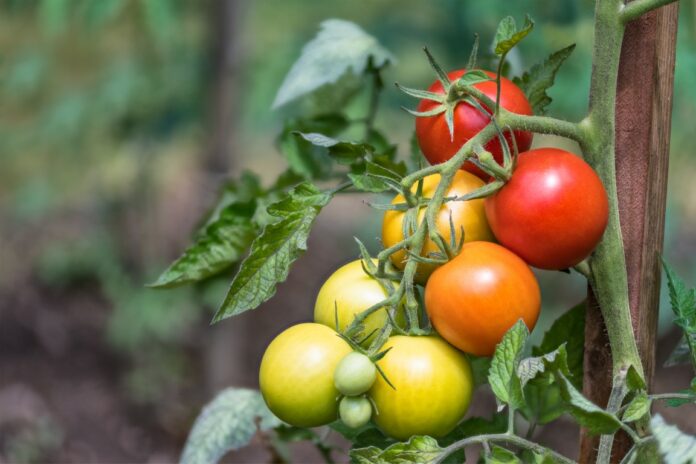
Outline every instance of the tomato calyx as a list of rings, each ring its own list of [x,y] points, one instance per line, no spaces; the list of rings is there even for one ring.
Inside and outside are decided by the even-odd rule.
[[[396,83],[397,88],[408,95],[420,99],[430,100],[439,104],[427,111],[416,111],[404,107],[405,111],[417,117],[432,117],[444,113],[451,140],[454,140],[454,112],[457,105],[463,102],[472,106],[488,117],[492,117],[492,111],[485,108],[477,99],[472,96],[473,93],[480,94],[472,87],[476,84],[493,80],[484,71],[477,69],[469,69],[453,83],[449,78],[426,47],[423,48],[428,60],[444,90],[444,94],[424,90],[409,88]]]

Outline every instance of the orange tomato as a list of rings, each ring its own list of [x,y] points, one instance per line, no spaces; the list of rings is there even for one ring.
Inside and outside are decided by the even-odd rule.
[[[450,243],[451,238],[450,215],[455,228],[455,242],[459,243],[464,228],[464,242],[481,241],[493,241],[494,237],[487,221],[483,199],[466,201],[452,201],[444,203],[436,218],[437,229],[446,242]],[[405,213],[401,211],[390,210],[385,213],[382,230],[382,238],[385,249],[392,246],[404,239],[402,225]],[[445,196],[447,197],[462,196],[483,186],[484,182],[473,174],[465,171],[458,171],[455,176]],[[438,174],[434,174],[424,178],[422,196],[428,198],[432,198],[442,177]],[[417,282],[423,284],[437,267],[431,264],[419,263],[416,278]],[[405,265],[406,251],[401,250],[391,255],[392,261],[397,268],[403,269]],[[431,253],[440,251],[437,245],[428,238],[420,255],[427,257]],[[404,198],[400,193],[392,200],[393,204],[406,202]],[[419,211],[418,220],[419,224],[424,219],[425,206]],[[417,188],[417,184],[411,189],[415,192]]]
[[[540,292],[537,280],[528,265],[514,253],[499,245],[486,242],[472,242],[464,245],[459,255],[436,270],[428,280],[425,290],[425,304],[428,315],[437,332],[450,343],[465,352],[478,356],[491,356],[506,331],[522,318],[530,331],[535,327],[540,309]]]

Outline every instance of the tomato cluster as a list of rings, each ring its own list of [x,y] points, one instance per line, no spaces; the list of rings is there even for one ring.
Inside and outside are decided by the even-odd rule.
[[[320,288],[314,310],[314,323],[297,324],[277,336],[265,351],[260,370],[261,393],[272,412],[289,424],[305,427],[325,425],[338,419],[356,429],[372,420],[386,434],[401,441],[420,434],[438,437],[448,434],[466,414],[474,387],[468,355],[491,356],[506,331],[521,318],[532,331],[539,315],[541,300],[539,285],[530,267],[560,270],[575,266],[590,254],[601,239],[608,220],[608,200],[601,180],[581,158],[557,148],[530,149],[533,134],[522,131],[508,132],[484,146],[500,164],[504,149],[517,149],[505,184],[488,198],[460,201],[456,198],[475,192],[493,180],[476,166],[466,162],[454,176],[434,222],[441,244],[428,238],[420,251],[397,249],[391,256],[392,265],[402,271],[410,256],[420,256],[414,281],[424,287],[424,308],[435,332],[428,335],[394,335],[388,339],[378,354],[365,354],[381,328],[391,323],[404,329],[406,320],[401,308],[389,317],[386,307],[378,307],[390,295],[383,281],[376,280],[362,267],[369,262],[353,261],[336,270]],[[489,123],[491,108],[462,101],[455,107],[452,138],[443,113],[416,119],[416,134],[423,154],[433,164],[444,162]],[[404,241],[425,218],[425,204],[405,224],[407,215],[401,208],[386,211],[381,232],[385,249]],[[532,110],[523,92],[512,82],[501,78],[500,106],[508,111],[528,115]],[[411,191],[425,199],[433,197],[442,177],[438,174],[424,177]],[[363,339],[352,342],[340,336],[366,308],[377,309],[362,320]],[[494,100],[498,89],[494,80],[476,84],[477,89]],[[429,111],[433,103],[423,99],[418,110]],[[443,94],[444,90],[438,81],[429,90]],[[448,75],[452,81],[460,77],[465,71],[456,71]],[[407,200],[398,194],[391,203],[402,204]],[[450,243],[449,250],[441,250],[442,243]]]

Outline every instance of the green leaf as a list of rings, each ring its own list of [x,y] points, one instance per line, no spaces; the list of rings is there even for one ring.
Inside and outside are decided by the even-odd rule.
[[[350,164],[371,154],[375,151],[373,146],[369,144],[360,142],[350,142],[337,140],[319,133],[309,133],[295,132],[295,135],[300,137],[315,146],[328,149],[329,154],[340,163],[345,164]]]
[[[435,459],[442,453],[442,449],[434,438],[427,436],[415,436],[405,443],[397,443],[390,446],[383,450],[376,447],[371,447],[354,449],[350,451],[351,463],[358,464],[403,464],[407,463],[420,464],[426,464],[431,462]]]
[[[371,56],[373,67],[379,68],[390,62],[395,62],[393,55],[387,50],[373,37],[352,22],[336,19],[330,19],[321,23],[321,28],[317,36],[304,46],[301,55],[289,71],[279,89],[272,106],[277,108],[297,98],[312,92],[328,84],[335,83],[341,76],[350,71],[358,75],[364,72]]]
[[[214,318],[214,322],[236,315],[255,308],[275,295],[276,285],[287,278],[290,266],[306,249],[306,242],[314,221],[321,210],[331,199],[332,195],[321,191],[311,183],[305,182],[296,187],[284,198],[268,207],[268,213],[272,216],[278,218],[278,222],[267,225],[263,232],[252,242],[250,255],[242,262],[239,270],[232,283],[224,302]]]
[[[207,464],[217,462],[228,452],[246,446],[259,429],[263,431],[278,426],[281,422],[267,408],[260,393],[254,390],[229,388],[219,393],[214,400],[205,407],[196,420],[189,435],[180,460],[181,464]]]
[[[662,455],[666,464],[684,464],[696,462],[696,437],[685,434],[676,427],[666,424],[660,415],[656,414],[651,420],[650,427],[657,441],[660,454]]]
[[[524,91],[532,107],[533,113],[539,115],[545,114],[546,108],[552,101],[546,91],[553,86],[556,74],[565,60],[567,59],[575,48],[575,43],[550,55],[545,61],[535,64],[530,70],[526,72],[520,77],[515,77],[512,81],[516,84]]]
[[[646,391],[647,387],[645,380],[633,365],[630,365],[626,373],[626,385],[627,389],[631,392],[642,391]]]
[[[480,70],[471,70],[462,75],[458,80],[461,84],[469,86],[480,83],[494,80],[489,77],[484,71]]]
[[[565,402],[569,412],[573,415],[580,425],[586,428],[591,434],[612,434],[621,427],[621,423],[615,415],[604,410],[588,400],[575,388],[567,377],[560,372],[555,373],[557,383],[560,387],[562,397]]]
[[[524,389],[525,406],[520,411],[529,419],[543,425],[556,419],[564,413],[565,409],[560,392],[560,387],[554,383],[552,374],[557,371],[568,376],[567,355],[564,343],[557,349],[542,356],[527,358],[521,361],[517,370]]]
[[[519,377],[522,387],[525,387],[528,382],[541,374],[551,371],[560,371],[567,375],[568,374],[567,357],[565,345],[561,345],[558,349],[544,355],[537,357],[526,358],[520,361],[517,367],[517,376]]]
[[[521,411],[529,421],[534,421],[541,425],[549,423],[557,419],[565,413],[566,408],[563,400],[561,396],[560,387],[554,383],[547,384],[533,383],[528,383],[524,390],[524,396],[526,401],[526,405]]]
[[[521,384],[520,380],[517,374],[517,367],[520,361],[525,344],[529,334],[528,329],[522,320],[519,320],[513,327],[508,330],[501,341],[497,346],[492,360],[488,378],[489,383],[501,406],[500,410],[503,404],[508,404],[517,409],[523,406],[524,402]]]
[[[567,357],[567,365],[570,373],[569,378],[577,389],[581,388],[583,373],[584,345],[585,307],[585,302],[581,302],[556,319],[550,328],[544,335],[541,344],[537,347],[532,347],[532,355],[537,356],[553,351],[564,343]]]
[[[394,163],[386,159],[377,158],[383,165],[370,161],[365,162],[365,169],[363,173],[351,173],[347,175],[351,180],[356,188],[362,191],[376,193],[384,192],[391,189],[400,192],[400,188],[401,173],[406,171],[406,165],[402,162]]]
[[[194,242],[178,259],[167,268],[151,286],[161,288],[169,288],[193,282],[200,281],[217,274],[239,261],[244,255],[257,234],[257,229],[251,220],[256,209],[254,203],[239,204],[234,203],[222,209],[217,219],[205,226],[203,230],[199,233]]]
[[[512,463],[510,464],[522,463],[522,461],[512,452],[504,448],[494,445],[491,448],[491,453],[484,456],[484,462],[487,464],[503,464]]]
[[[691,356],[692,365],[696,370],[696,289],[687,287],[683,280],[671,269],[667,263],[663,261],[664,268],[667,277],[667,281],[671,306],[675,316],[675,322],[684,332],[684,337],[688,345]]]
[[[534,27],[534,23],[528,15],[525,18],[524,26],[518,31],[515,19],[511,16],[507,16],[500,21],[494,39],[494,51],[496,55],[501,56],[507,53],[530,33]]]
[[[642,392],[634,397],[628,405],[624,413],[622,418],[624,422],[633,422],[638,420],[645,416],[650,411],[651,402],[646,393]]]

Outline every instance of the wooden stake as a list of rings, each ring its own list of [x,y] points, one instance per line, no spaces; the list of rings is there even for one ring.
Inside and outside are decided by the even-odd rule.
[[[628,282],[633,325],[648,384],[651,384],[654,367],[661,271],[660,258],[663,246],[669,148],[678,8],[678,4],[674,3],[654,11],[627,25],[622,50],[618,80],[616,126],[616,159],[620,216],[628,273]],[[586,324],[584,393],[592,401],[604,407],[607,403],[612,384],[609,346],[601,314],[590,291]],[[582,433],[579,463],[595,463],[599,438]],[[618,435],[613,449],[612,462],[617,462],[630,448],[631,442],[626,435]]]

